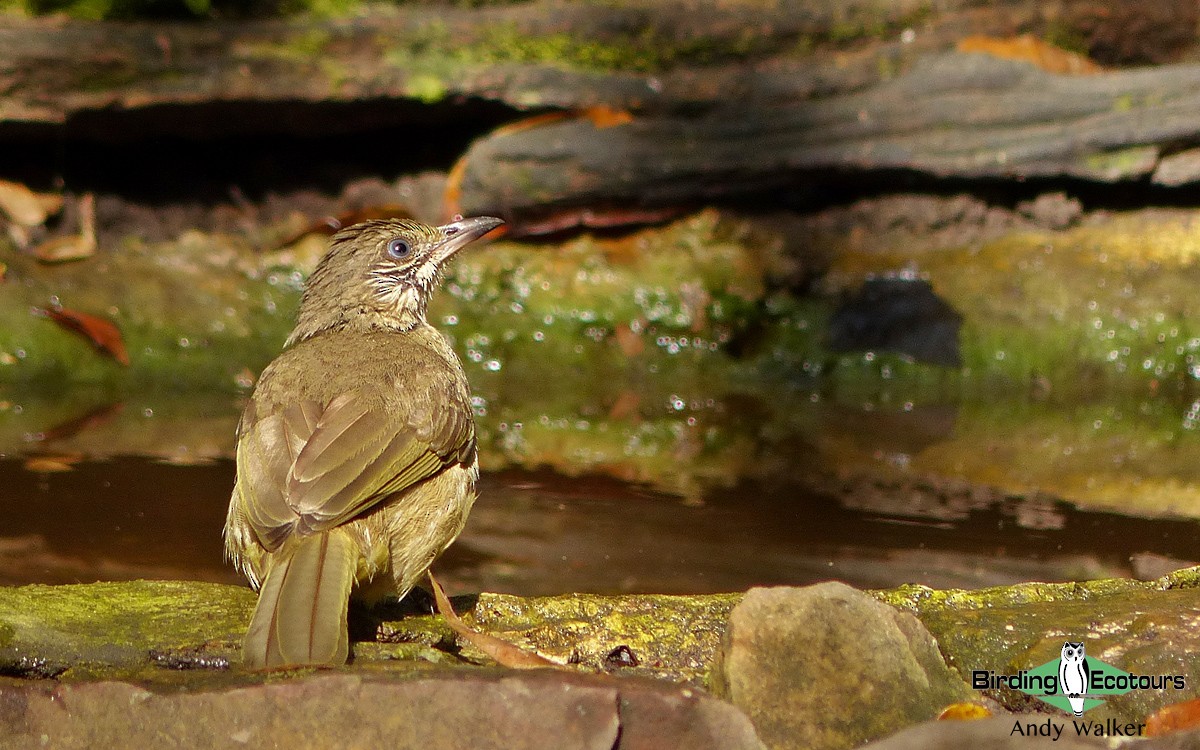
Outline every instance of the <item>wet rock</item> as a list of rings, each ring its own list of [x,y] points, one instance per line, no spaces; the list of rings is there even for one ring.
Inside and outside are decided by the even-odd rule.
[[[1071,724],[1065,717],[1052,719],[1039,715],[1035,720],[1028,717],[1000,717],[976,721],[939,721],[924,723],[907,729],[887,738],[866,745],[860,750],[960,750],[965,747],[983,750],[1080,750],[1109,747],[1105,739],[1079,737],[1071,728]],[[1014,731],[1014,723],[1047,725],[1063,727],[1062,733],[1056,736],[1052,727],[1045,735],[1026,736],[1024,728],[1021,732]],[[1150,744],[1138,744],[1139,750],[1150,750]]]
[[[1200,149],[1188,149],[1162,158],[1152,176],[1152,183],[1168,187],[1176,187],[1193,184],[1200,180]]]
[[[552,670],[519,673],[470,670],[442,670],[417,676],[401,673],[367,675],[325,674],[217,690],[157,693],[122,681],[59,685],[0,683],[0,747],[50,746],[61,749],[107,747],[211,747],[366,748],[496,747],[515,750],[570,747],[602,750],[674,747],[757,750],[761,748],[746,717],[735,708],[700,692],[652,682],[566,674]]]
[[[1019,203],[1016,210],[1040,226],[1057,230],[1065,229],[1079,222],[1083,214],[1083,204],[1077,199],[1060,192],[1039,195],[1036,199]]]
[[[934,640],[919,621],[843,584],[829,583],[806,588],[752,589],[733,610],[713,673],[713,691],[747,711],[764,743],[773,748],[848,748],[937,714],[947,704],[967,697],[971,691],[944,663]]]
[[[56,676],[67,672],[76,679],[98,674],[110,677],[158,664],[169,668],[183,659],[215,666],[237,658],[241,639],[256,597],[246,588],[192,582],[162,581],[137,581],[80,585],[0,588],[0,674],[34,677]]]
[[[887,738],[863,746],[860,750],[959,750],[966,747],[984,750],[1077,750],[1114,747],[1117,737],[1082,736],[1075,728],[1075,722],[1065,716],[1025,715],[992,718],[978,721],[942,721],[930,722],[911,727]],[[1200,731],[1188,731],[1142,740],[1122,747],[1135,747],[1139,750],[1180,750],[1200,746]],[[1128,728],[1121,724],[1122,731]]]
[[[739,594],[694,595],[678,596],[639,594],[616,596],[574,594],[549,597],[525,597],[489,593],[481,594],[464,614],[467,623],[505,639],[529,647],[558,662],[576,664],[583,669],[601,671],[614,668],[613,653],[623,660],[621,649],[634,658],[630,661],[619,661],[620,674],[660,678],[702,687],[719,644],[730,612],[740,598]],[[410,618],[385,620],[379,627],[380,637],[386,641],[435,643],[445,631],[440,618]],[[463,656],[482,661],[483,655],[468,644],[461,644]]]
[[[1177,571],[1196,566],[1196,562],[1183,560],[1147,551],[1134,553],[1130,557],[1130,562],[1133,578],[1143,581],[1152,581]]]
[[[37,678],[60,676],[67,680],[136,678],[144,683],[204,685],[247,677],[239,671],[241,641],[257,597],[246,587],[195,582],[135,581],[84,585],[0,587],[0,674]],[[602,596],[577,594],[531,598],[486,593],[453,599],[456,608],[470,625],[585,671],[604,672],[607,656],[622,647],[637,658],[619,669],[621,675],[683,683],[693,688],[701,687],[720,641],[728,615],[740,594],[680,596],[652,595]],[[353,665],[369,668],[398,663],[493,663],[469,644],[458,644],[442,617],[382,605],[351,628],[362,639],[352,643]]]
[[[859,291],[834,312],[829,322],[829,342],[832,349],[839,352],[884,350],[907,355],[920,362],[955,367],[962,364],[957,335],[962,323],[962,316],[936,294],[926,280],[888,279],[867,279]]]
[[[1152,582],[1113,580],[1059,584],[1032,583],[973,591],[935,591],[922,587],[905,587],[879,595],[916,613],[935,638],[947,661],[967,679],[974,671],[1010,674],[1035,668],[1059,657],[1064,641],[1084,642],[1088,659],[1097,659],[1132,674],[1148,676],[1177,675],[1184,677],[1185,688],[1135,689],[1120,695],[1106,696],[1104,702],[1085,714],[1090,721],[1144,722],[1146,717],[1166,705],[1197,697],[1200,680],[1200,665],[1187,656],[1200,652],[1200,590],[1197,586],[1197,569],[1188,569]],[[1044,710],[1045,704],[1021,692],[1004,687],[984,692],[1014,711]]]

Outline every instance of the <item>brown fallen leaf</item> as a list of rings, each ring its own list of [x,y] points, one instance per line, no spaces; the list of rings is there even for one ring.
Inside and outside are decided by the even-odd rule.
[[[632,419],[637,421],[641,398],[639,394],[634,390],[626,389],[621,392],[609,410],[608,418],[612,420],[617,420]]]
[[[13,223],[26,227],[35,227],[44,224],[49,217],[62,209],[63,201],[60,195],[36,193],[22,184],[0,179],[0,211]]]
[[[624,323],[619,323],[614,329],[616,341],[623,355],[628,358],[638,357],[645,349],[645,342],[643,338],[632,330],[628,324]]]
[[[95,255],[97,244],[95,232],[95,219],[94,196],[88,192],[80,199],[81,229],[79,234],[51,238],[33,248],[32,253],[40,261],[47,263],[57,263],[79,260]]]
[[[634,118],[633,114],[628,111],[615,109],[606,105],[595,105],[582,111],[582,116],[591,121],[597,129],[604,129],[619,126],[633,122]]]
[[[27,439],[38,442],[47,442],[69,438],[82,432],[102,426],[109,423],[119,415],[124,409],[124,402],[118,401],[92,409],[85,413],[54,425],[43,431],[30,435]]]
[[[83,454],[77,454],[47,455],[32,456],[23,463],[25,470],[35,473],[61,473],[73,471],[75,465],[84,459]]]
[[[1050,44],[1029,34],[1015,37],[1001,38],[980,35],[964,37],[957,44],[958,51],[967,53],[976,52],[987,54],[1004,59],[1017,60],[1029,62],[1051,73],[1070,75],[1093,74],[1103,72],[1104,68],[1084,55],[1065,50]]]
[[[1200,698],[1168,705],[1150,715],[1146,720],[1146,736],[1153,737],[1200,726]]]
[[[948,720],[965,721],[982,719],[992,717],[991,711],[985,707],[976,703],[964,702],[959,702],[950,705],[943,710],[936,719],[940,721]]]
[[[458,617],[440,585],[430,570],[428,574],[438,611],[445,619],[452,630],[503,666],[515,669],[528,669],[545,667],[562,668],[559,664],[496,637],[471,629]]]
[[[513,236],[529,236],[548,235],[574,228],[601,229],[611,229],[621,227],[663,223],[677,217],[683,213],[683,209],[675,207],[657,208],[562,208],[538,217],[524,218],[516,218],[511,221],[511,230],[509,234]]]
[[[65,329],[86,337],[98,350],[108,354],[123,366],[129,366],[130,360],[122,335],[118,327],[107,319],[90,314],[59,307],[60,308],[34,308],[34,313],[47,317]]]

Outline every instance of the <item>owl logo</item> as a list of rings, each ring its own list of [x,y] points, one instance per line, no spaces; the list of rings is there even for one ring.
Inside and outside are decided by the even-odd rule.
[[[1075,716],[1080,717],[1083,713],[1084,703],[1089,683],[1089,668],[1085,656],[1084,643],[1065,642],[1062,648],[1058,672],[1060,692],[1067,697]]]

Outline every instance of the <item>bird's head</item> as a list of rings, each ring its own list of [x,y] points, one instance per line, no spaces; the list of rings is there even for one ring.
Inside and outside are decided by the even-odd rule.
[[[360,330],[409,330],[424,322],[429,298],[440,283],[445,263],[460,249],[504,222],[490,216],[457,220],[437,227],[405,219],[372,220],[345,228],[333,236],[329,249],[308,280],[299,313],[297,325],[288,343],[294,343],[327,330],[351,329]]]

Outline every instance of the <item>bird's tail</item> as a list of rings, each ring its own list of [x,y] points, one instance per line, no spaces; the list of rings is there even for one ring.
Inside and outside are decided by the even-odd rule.
[[[348,604],[354,581],[357,559],[356,545],[344,531],[336,529],[292,540],[277,551],[261,588],[257,605],[244,641],[243,662],[247,668],[256,669],[315,664],[343,664],[347,660],[349,649],[347,621]]]

